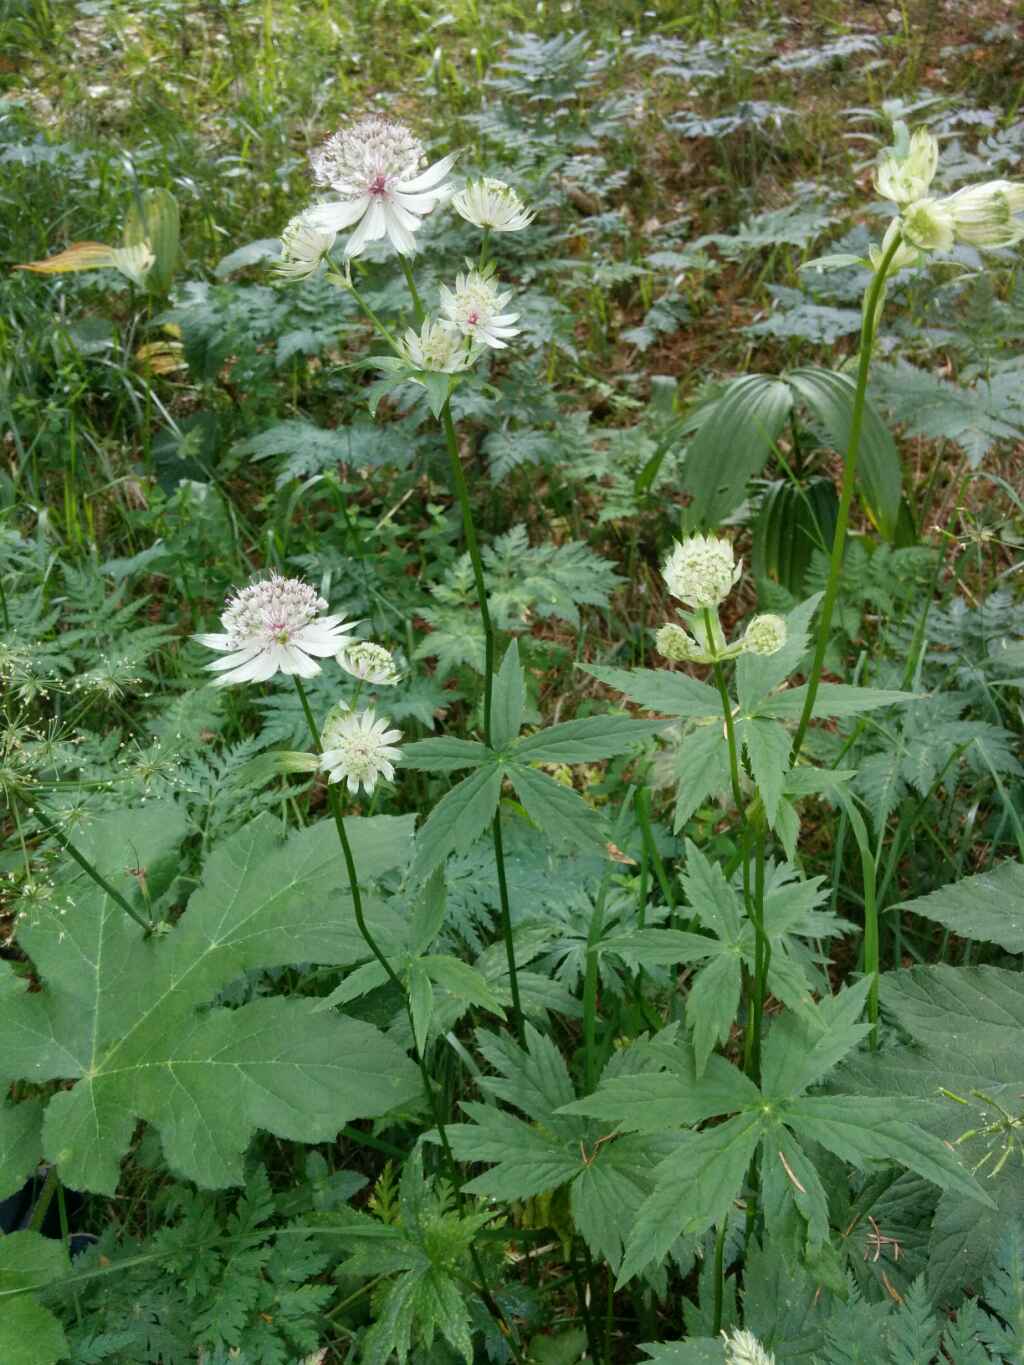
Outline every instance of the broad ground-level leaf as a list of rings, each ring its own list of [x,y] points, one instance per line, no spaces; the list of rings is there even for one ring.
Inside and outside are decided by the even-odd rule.
[[[911,912],[939,923],[962,938],[994,943],[1010,952],[1024,953],[1024,866],[1016,862],[1006,862],[987,872],[968,877],[922,897],[901,903],[896,909]]]
[[[937,1303],[952,1303],[981,1285],[994,1263],[1009,1218],[1024,1215],[1024,1160],[1016,1123],[1024,1105],[1024,976],[992,967],[964,968],[938,966],[882,975],[881,1002],[914,1042],[886,1055],[861,1056],[843,1067],[842,1088],[872,1095],[887,1093],[925,1106],[922,1122],[932,1134],[953,1147],[994,1203],[992,1208],[951,1189],[941,1195],[932,1228],[927,1281]]]
[[[42,1104],[37,1100],[26,1100],[18,1104],[0,1103],[0,1199],[5,1199],[17,1191],[33,1172],[42,1155],[41,1144]]]
[[[257,1127],[300,1140],[322,1140],[352,1118],[376,1116],[403,1103],[419,1089],[415,1069],[401,1050],[368,1025],[315,1011],[316,1001],[260,999],[239,1008],[201,1011],[246,970],[303,961],[347,965],[369,955],[354,923],[342,858],[331,822],[321,822],[281,842],[276,821],[264,814],[215,849],[207,862],[202,882],[175,928],[149,935],[84,875],[66,885],[72,908],[42,916],[18,935],[45,988],[0,990],[0,1034],[13,1043],[5,1052],[5,1070],[30,1081],[61,1079],[77,1082],[49,1099],[43,1124],[43,1151],[70,1187],[112,1194],[137,1121],[145,1118],[160,1130],[171,1168],[203,1186],[240,1182],[244,1149]],[[181,837],[171,804],[103,819],[86,832],[83,849],[109,873],[129,866],[138,880],[161,868],[160,828]],[[385,944],[400,937],[401,925],[371,894],[372,878],[405,861],[411,845],[412,817],[346,821],[374,930]]]
[[[68,1274],[71,1267],[63,1243],[45,1237],[34,1231],[16,1231],[0,1237],[0,1359],[7,1365],[56,1365],[57,1360],[67,1359],[68,1347],[62,1327],[54,1315],[27,1291],[43,1288]]]

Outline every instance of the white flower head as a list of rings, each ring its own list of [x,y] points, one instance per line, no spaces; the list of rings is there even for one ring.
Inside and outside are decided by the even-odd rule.
[[[1024,184],[999,180],[964,188],[939,201],[939,206],[951,216],[956,238],[968,244],[984,248],[1013,246],[1024,238],[1024,222],[1014,216],[1024,210]]]
[[[697,610],[717,607],[729,594],[741,576],[742,564],[736,565],[731,544],[728,540],[696,534],[681,542],[677,542],[663,569],[663,576],[671,594],[679,600]]]
[[[926,195],[937,168],[938,156],[938,144],[933,134],[923,127],[918,129],[910,136],[908,149],[904,157],[891,152],[877,165],[874,176],[876,189],[883,197],[902,205],[921,199]]]
[[[333,231],[324,231],[311,225],[303,213],[291,219],[281,234],[282,254],[273,266],[274,273],[288,280],[302,280],[310,278],[319,272],[324,258],[334,245],[337,234]]]
[[[275,575],[249,585],[229,599],[221,619],[225,633],[194,635],[198,643],[225,654],[206,667],[222,675],[215,679],[215,686],[266,680],[280,672],[309,678],[321,671],[316,659],[335,655],[355,623],[346,623],[340,615],[321,616],[328,604],[313,588],[299,580]]]
[[[752,619],[744,632],[743,641],[743,651],[762,656],[770,656],[782,649],[787,640],[787,625],[782,617],[772,614],[761,614]]]
[[[492,271],[472,269],[457,276],[454,292],[443,285],[440,290],[442,313],[450,326],[467,338],[495,349],[507,348],[507,339],[518,335],[521,330],[511,325],[518,320],[519,314],[502,312],[512,296],[511,290],[501,294],[496,286]]]
[[[516,190],[500,179],[486,177],[469,183],[454,196],[451,203],[461,217],[479,228],[497,232],[512,232],[524,229],[534,220],[535,210],[527,209]]]
[[[947,206],[949,201],[924,198],[908,205],[902,212],[901,227],[904,238],[922,251],[948,251],[954,245],[955,227],[952,213]]]
[[[725,1365],[775,1365],[774,1355],[766,1350],[751,1332],[734,1328],[730,1333],[721,1332],[725,1346]]]
[[[356,794],[361,786],[367,794],[371,794],[379,777],[391,780],[394,776],[394,763],[400,760],[400,750],[392,746],[401,739],[401,732],[387,728],[390,722],[384,718],[377,718],[372,708],[356,711],[341,706],[333,709],[324,725],[322,733],[322,765],[329,775],[329,783],[345,780],[351,793]]]
[[[343,249],[349,258],[360,254],[368,242],[387,236],[400,255],[413,255],[416,250],[414,235],[426,214],[451,193],[445,180],[458,154],[451,154],[423,169],[426,158],[422,143],[404,126],[376,114],[334,134],[309,156],[316,184],[334,190],[341,199],[309,209],[305,215],[308,224],[324,232],[337,232],[358,224]]]
[[[396,685],[400,680],[401,675],[395,664],[393,655],[384,647],[372,642],[356,642],[345,645],[337,656],[337,662],[344,670],[361,681],[377,685]]]
[[[418,334],[410,327],[399,344],[400,352],[416,369],[444,373],[455,373],[468,369],[479,356],[483,348],[462,336],[449,325],[430,319],[424,321]]]

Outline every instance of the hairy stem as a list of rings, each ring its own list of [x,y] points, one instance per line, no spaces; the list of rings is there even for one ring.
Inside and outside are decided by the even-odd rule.
[[[850,436],[845,459],[840,499],[830,561],[829,574],[819,616],[816,644],[804,704],[792,745],[792,762],[797,759],[811,718],[821,677],[841,574],[850,512],[854,491],[866,400],[867,383],[876,329],[876,318],[889,266],[903,239],[898,233],[881,261],[867,292],[860,341],[858,371],[851,419]]]

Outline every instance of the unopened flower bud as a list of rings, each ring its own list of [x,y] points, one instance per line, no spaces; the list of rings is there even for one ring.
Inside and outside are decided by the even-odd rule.
[[[1002,180],[997,180],[965,188],[939,201],[941,207],[950,214],[957,239],[977,247],[999,247],[1012,246],[1024,238],[1024,223],[1013,215],[1024,211],[1024,185]]]
[[[655,641],[657,650],[666,658],[676,662],[703,662],[705,653],[694,639],[680,626],[668,622],[658,630]]]
[[[782,649],[787,640],[787,627],[784,619],[774,614],[762,614],[753,618],[748,625],[743,637],[743,651],[761,656],[770,656]]]

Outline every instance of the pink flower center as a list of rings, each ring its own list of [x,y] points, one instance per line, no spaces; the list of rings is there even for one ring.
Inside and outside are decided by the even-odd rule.
[[[466,322],[468,326],[474,326],[478,324],[479,320],[479,314],[477,310],[472,310],[467,314]]]
[[[377,196],[381,197],[386,195],[388,191],[386,175],[382,173],[377,175],[368,187],[367,193],[372,196]]]

